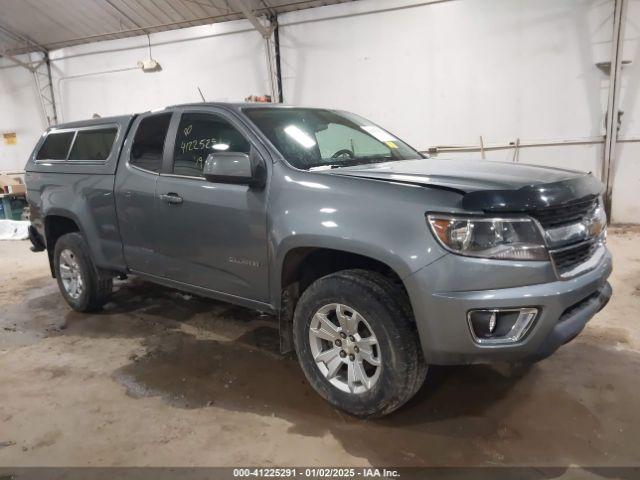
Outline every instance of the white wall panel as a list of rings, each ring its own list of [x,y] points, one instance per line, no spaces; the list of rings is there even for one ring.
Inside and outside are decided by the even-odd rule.
[[[418,148],[440,145],[477,145],[481,134],[486,144],[504,144],[519,139],[523,142],[548,142],[602,137],[609,76],[594,65],[610,58],[613,0],[466,0],[433,2],[413,0],[363,0],[356,2],[288,13],[280,16],[284,91],[286,103],[333,107],[354,111],[382,124]],[[52,52],[54,83],[62,121],[148,110],[176,103],[199,101],[198,85],[209,100],[238,101],[248,95],[268,93],[269,88],[263,41],[247,22],[239,21],[152,34],[152,56],[162,64],[162,73],[145,73],[131,68],[149,55],[146,36],[79,46]],[[18,131],[18,148],[0,145],[0,170],[21,168],[43,126],[31,75],[23,69],[0,69],[0,131]],[[640,22],[640,0],[630,0],[624,58],[633,62],[623,69],[621,108],[624,112],[620,134],[624,138],[640,138]],[[634,196],[640,189],[640,143],[620,144],[614,171],[613,217],[615,221],[640,222],[640,203]],[[600,173],[602,144],[520,149],[519,162],[578,169]],[[512,161],[513,150],[487,151],[488,159]],[[480,157],[479,153],[442,153],[441,157]]]
[[[291,13],[280,16],[286,101],[352,110],[384,125],[420,149],[438,145],[478,145],[481,134],[486,144],[505,144],[519,139],[523,142],[550,142],[568,140],[591,140],[603,135],[609,78],[595,63],[609,61],[611,47],[613,0],[583,0],[559,2],[555,0],[474,0],[435,2],[388,0],[371,0]],[[624,58],[634,60],[624,71],[621,107],[624,111],[622,136],[640,138],[640,101],[640,51],[637,40],[640,36],[640,0],[630,0]],[[613,220],[624,222],[640,222],[640,203],[633,193],[640,191],[640,146],[636,143],[620,145],[614,172]],[[600,176],[603,144],[521,148],[519,162],[591,171]],[[486,159],[513,161],[513,150],[486,151]],[[443,158],[481,158],[478,152],[439,154]]]
[[[58,50],[52,54],[54,81],[63,121],[87,118],[96,113],[102,116],[144,111],[178,103],[201,101],[197,88],[201,88],[207,100],[240,101],[250,94],[262,94],[268,92],[268,78],[265,53],[262,39],[245,20],[159,33],[151,35],[152,55],[162,66],[162,72],[145,73],[135,68],[138,61],[150,58],[146,36],[85,45]],[[117,71],[128,68],[133,70]]]
[[[22,171],[27,159],[44,128],[41,106],[38,98],[33,76],[29,71],[21,67],[13,67],[11,63],[5,59],[0,59],[0,171]],[[1,135],[8,132],[16,132],[18,142],[14,145],[6,145]],[[27,57],[21,56],[20,60],[27,61]]]
[[[553,0],[526,1],[498,0],[451,1],[388,11],[392,6],[411,3],[372,0],[288,14],[281,16],[285,86],[285,97],[289,102],[349,108],[388,125],[418,147],[439,144],[477,143],[479,135],[492,142],[513,140],[517,137],[529,139],[570,139],[601,134],[607,78],[594,64],[608,58],[608,48],[601,48],[611,37],[610,17],[614,3],[595,0],[560,2]],[[315,17],[355,14],[383,8],[383,13],[363,14],[325,21],[304,22]]]

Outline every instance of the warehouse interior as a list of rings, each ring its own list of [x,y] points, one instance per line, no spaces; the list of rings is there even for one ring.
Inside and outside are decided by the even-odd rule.
[[[147,2],[110,1],[88,6],[81,0],[22,5],[7,0],[3,15],[0,99],[3,113],[0,130],[17,134],[17,145],[0,144],[3,171],[20,171],[37,139],[50,123],[144,111],[204,99],[211,101],[240,101],[251,95],[279,95],[275,70],[273,33],[265,40],[254,22],[263,22],[262,34],[270,32],[264,15],[277,16],[283,102],[290,104],[340,108],[353,111],[382,124],[422,151],[436,148],[439,155],[479,158],[482,137],[485,158],[578,169],[602,175],[610,88],[612,43],[620,41],[616,125],[616,154],[611,166],[612,221],[623,223],[640,223],[640,213],[634,197],[640,178],[636,159],[639,155],[638,96],[639,87],[638,1],[627,1],[621,37],[614,37],[614,2],[579,1],[565,2],[368,1],[364,2],[272,2],[253,10],[247,3],[244,12],[255,12],[255,20],[244,19],[243,2],[206,6],[194,1],[158,2],[156,9]],[[162,71],[145,72],[137,63],[150,59],[158,61]],[[35,73],[15,62],[39,67]],[[39,65],[45,54],[49,60],[50,82],[47,64]],[[55,113],[49,100],[54,96]],[[308,9],[301,7],[332,4]]]
[[[374,121],[431,158],[487,160],[587,171],[603,182],[609,223],[608,244],[614,258],[613,299],[577,339],[547,360],[518,371],[479,366],[439,368],[405,409],[381,420],[359,420],[334,409],[315,396],[292,358],[278,354],[277,320],[269,315],[130,279],[116,281],[115,299],[100,313],[84,315],[71,311],[61,300],[44,253],[31,253],[27,239],[0,242],[0,467],[63,466],[510,466],[552,469],[534,478],[613,476],[611,468],[640,466],[637,374],[640,370],[640,328],[637,323],[640,300],[640,200],[640,0],[310,0],[0,0],[0,173],[22,183],[26,161],[46,129],[66,122],[151,111],[182,103],[255,101],[259,96],[280,103],[351,111]]]

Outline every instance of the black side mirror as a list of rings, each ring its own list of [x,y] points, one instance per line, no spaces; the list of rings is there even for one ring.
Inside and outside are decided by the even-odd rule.
[[[223,183],[247,185],[253,188],[260,188],[264,187],[266,179],[266,169],[262,160],[259,155],[252,149],[250,154],[238,152],[215,152],[208,155],[205,162],[203,170],[203,174],[206,180],[216,183]]]

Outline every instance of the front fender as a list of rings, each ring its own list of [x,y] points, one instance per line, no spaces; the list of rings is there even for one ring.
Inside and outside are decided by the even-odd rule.
[[[425,212],[431,209],[445,209],[456,205],[462,196],[458,193],[419,186],[401,184],[384,181],[333,175],[317,172],[298,171],[281,164],[275,164],[269,211],[270,247],[273,260],[270,279],[272,298],[277,306],[282,284],[282,270],[287,253],[296,248],[306,247],[339,250],[368,257],[387,265],[402,279],[438,259],[446,253],[435,241],[426,223]]]
[[[383,263],[396,272],[401,279],[418,270],[409,258],[408,260],[404,257],[391,249],[385,248],[380,244],[370,242],[360,239],[345,238],[313,233],[291,235],[281,240],[276,253],[275,272],[280,277],[283,269],[285,260],[289,252],[299,248],[308,248],[327,249],[350,253],[370,258]]]

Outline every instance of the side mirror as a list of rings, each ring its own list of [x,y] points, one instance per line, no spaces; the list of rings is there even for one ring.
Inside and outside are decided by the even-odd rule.
[[[264,187],[266,175],[265,167],[260,156],[252,150],[250,155],[239,152],[215,152],[208,155],[205,162],[203,170],[203,174],[206,180],[217,183],[222,183],[248,185],[251,187]]]

